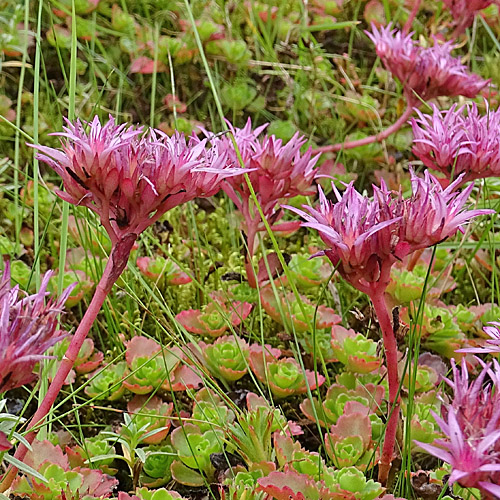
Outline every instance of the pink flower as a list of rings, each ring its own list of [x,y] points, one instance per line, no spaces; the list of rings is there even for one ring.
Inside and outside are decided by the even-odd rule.
[[[426,170],[423,179],[411,172],[412,184],[412,196],[403,202],[403,217],[400,230],[400,242],[409,246],[408,253],[432,246],[454,235],[462,226],[473,218],[482,215],[495,213],[491,210],[463,210],[473,188],[472,184],[460,192],[456,190],[461,183],[460,177],[444,190],[439,181]]]
[[[464,32],[466,28],[472,25],[474,18],[479,11],[484,9],[494,3],[499,4],[498,0],[443,0],[443,2],[450,11],[453,19],[453,24],[455,27],[455,34],[459,34]]]
[[[431,104],[433,110],[433,114],[425,114],[418,112],[419,118],[411,120],[414,136],[413,153],[429,168],[442,172],[449,178],[463,173],[463,183],[476,179],[500,175],[500,142],[498,138],[500,133],[500,111],[489,111],[483,116],[479,115],[476,104],[458,108],[454,105],[449,110],[439,111],[437,107]]]
[[[464,207],[473,185],[460,192],[455,190],[461,178],[443,189],[437,179],[426,172],[423,179],[411,172],[412,180],[412,196],[406,199],[389,191],[383,182],[381,188],[374,186],[374,199],[363,196],[354,189],[353,183],[349,184],[341,196],[333,184],[338,203],[332,203],[327,200],[320,188],[320,205],[317,209],[307,206],[302,207],[309,213],[291,207],[287,207],[305,219],[303,225],[317,230],[328,249],[323,252],[337,268],[343,277],[360,290],[369,293],[368,289],[382,284],[386,287],[390,279],[390,269],[394,262],[417,250],[432,246],[449,237],[453,236],[460,227],[475,216],[494,213],[490,210],[465,210]]]
[[[59,316],[63,311],[63,305],[75,285],[68,287],[58,299],[49,299],[46,303],[47,287],[51,276],[50,272],[46,273],[43,279],[38,294],[20,297],[19,285],[11,288],[10,283],[10,264],[6,261],[4,270],[0,280],[0,394],[6,391],[31,382],[37,378],[33,372],[35,364],[46,357],[44,353],[52,346],[64,337],[67,333],[57,330]]]
[[[475,381],[470,384],[465,360],[462,360],[461,370],[458,369],[452,359],[453,381],[444,379],[453,388],[454,394],[451,404],[444,404],[442,408],[443,418],[433,414],[436,421],[445,435],[445,439],[437,439],[433,445],[418,442],[419,446],[452,466],[450,484],[456,482],[465,487],[474,487],[497,496],[500,494],[500,419],[500,365],[495,361],[492,368],[491,364],[483,365],[483,370]],[[487,376],[492,382],[486,382]]]
[[[89,131],[79,120],[74,124],[68,123],[63,133],[54,134],[66,138],[62,145],[62,151],[44,146],[35,146],[41,153],[38,158],[45,162],[62,177],[65,191],[56,193],[63,199],[75,205],[83,205],[96,212],[114,244],[126,235],[139,234],[171,208],[196,198],[212,196],[219,190],[221,181],[228,176],[240,173],[241,169],[230,168],[226,155],[219,155],[217,148],[206,151],[206,143],[192,136],[187,143],[183,135],[176,133],[171,137],[153,129],[143,137],[143,129],[116,125],[112,117],[103,126],[97,117],[88,125]]]
[[[306,142],[306,138],[296,133],[289,142],[285,144],[274,136],[265,135],[262,139],[257,138],[268,124],[253,129],[250,118],[244,128],[240,129],[233,127],[228,121],[228,125],[234,136],[245,165],[249,170],[248,174],[251,182],[264,215],[271,225],[275,224],[283,215],[281,208],[276,206],[280,200],[300,195],[314,194],[315,190],[312,183],[316,173],[314,168],[320,155],[312,156],[312,147],[301,155],[300,149]],[[248,238],[250,254],[253,254],[253,242],[255,234],[259,231],[265,230],[256,208],[251,201],[251,194],[243,175],[227,178],[222,187],[245,218],[244,230]],[[220,140],[220,149],[227,154],[232,161],[237,161],[236,153],[232,143],[227,136]],[[275,229],[279,230],[281,226],[275,225]]]
[[[482,354],[496,354],[500,353],[500,322],[490,322],[488,326],[484,327],[483,330],[491,339],[487,339],[484,345],[480,347],[475,347],[460,349],[455,352],[462,352]]]
[[[397,223],[402,219],[393,214],[390,205],[382,206],[385,201],[383,196],[370,199],[357,192],[352,181],[341,195],[332,183],[338,202],[333,204],[327,200],[321,188],[319,187],[320,206],[316,209],[308,206],[302,207],[310,213],[291,207],[287,207],[305,219],[303,226],[316,229],[328,249],[323,252],[332,262],[346,279],[352,283],[367,282],[375,282],[380,278],[381,262],[388,261],[392,264],[397,234]]]
[[[474,97],[489,83],[477,75],[468,73],[467,68],[461,63],[459,58],[455,58],[450,55],[452,47],[450,42],[440,45],[435,39],[432,47],[424,48],[411,38],[412,34],[406,35],[389,25],[378,30],[372,25],[372,33],[365,32],[375,45],[377,54],[381,59],[385,67],[396,77],[400,80],[404,87],[405,96],[414,106],[418,106],[419,102],[414,93],[424,100],[428,100],[440,96],[450,96],[463,95],[467,97]]]

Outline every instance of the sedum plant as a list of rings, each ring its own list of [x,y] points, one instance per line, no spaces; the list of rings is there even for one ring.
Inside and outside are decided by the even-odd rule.
[[[332,327],[331,340],[332,349],[338,361],[345,365],[347,369],[355,373],[366,374],[379,369],[382,364],[382,360],[378,353],[378,347],[377,343],[361,334],[355,332],[351,328],[349,331],[340,325],[335,325]]]
[[[233,303],[228,307],[223,303],[215,301],[208,304],[198,311],[193,309],[182,311],[176,315],[176,320],[189,332],[213,337],[217,337],[225,333],[231,325],[235,327],[241,324],[241,322],[247,318],[251,311],[252,305],[246,302],[241,303],[237,301]]]
[[[249,346],[244,340],[236,336],[226,336],[220,337],[212,344],[205,344],[203,341],[198,343],[202,350],[205,363],[211,374],[217,377],[227,381],[233,382],[240,379],[247,373],[248,367]]]
[[[152,445],[143,448],[145,455],[145,460],[142,468],[142,472],[140,478],[141,484],[149,488],[157,488],[170,482],[172,478],[170,468],[172,463],[177,456],[177,452],[172,445],[167,443],[168,444]]]
[[[172,432],[171,439],[172,445],[177,452],[178,460],[174,460],[171,466],[172,477],[181,484],[192,486],[201,486],[205,484],[206,478],[212,479],[215,470],[210,461],[210,455],[214,453],[220,453],[223,449],[223,432],[218,429],[212,428],[203,432],[197,425],[186,423]]]
[[[279,292],[275,292],[270,285],[261,289],[260,294],[262,305],[266,312],[277,322],[283,325],[290,331],[295,331],[299,333],[311,332],[315,329],[320,330],[330,327],[341,322],[341,317],[334,310],[323,305],[317,306],[304,296],[300,296],[300,305],[292,291],[285,294]]]
[[[167,285],[183,285],[191,282],[192,278],[182,271],[177,264],[172,261],[160,256],[155,256],[154,258],[148,257],[138,257],[136,263],[139,270],[144,276],[153,280],[159,280],[164,279]]]
[[[151,490],[145,487],[137,488],[135,492],[131,494],[121,491],[118,494],[118,500],[186,500],[179,493],[161,488],[155,490]]]
[[[282,398],[307,392],[308,387],[313,390],[322,385],[325,380],[324,376],[308,370],[303,370],[294,358],[280,358],[281,354],[281,350],[267,346],[263,347],[257,344],[251,344],[249,351],[249,364],[253,372],[261,382],[267,383],[274,396],[278,398]]]
[[[90,379],[84,390],[87,396],[94,399],[101,400],[116,401],[123,397],[125,390],[123,383],[127,373],[127,364],[124,360],[117,363],[106,365],[99,370],[90,375]]]
[[[465,205],[472,190],[472,185],[459,192],[462,176],[444,189],[438,181],[426,171],[422,179],[411,171],[412,195],[406,198],[389,190],[384,182],[380,187],[374,186],[374,195],[372,199],[358,193],[351,182],[341,195],[332,183],[337,202],[329,202],[320,188],[320,204],[317,209],[304,205],[305,211],[291,207],[287,207],[305,219],[304,226],[317,230],[327,248],[322,253],[327,256],[345,280],[358,290],[368,295],[373,305],[380,327],[384,344],[389,392],[389,416],[379,470],[379,479],[384,485],[388,477],[393,455],[399,418],[400,399],[399,394],[398,349],[395,330],[385,295],[390,279],[391,269],[396,262],[416,252],[435,245],[447,238],[452,237],[463,224],[480,215],[491,214],[491,210],[466,210]]]

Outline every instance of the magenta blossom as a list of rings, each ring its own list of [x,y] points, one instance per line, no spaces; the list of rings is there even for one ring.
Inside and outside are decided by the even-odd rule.
[[[485,116],[480,115],[475,104],[458,108],[454,105],[449,110],[439,111],[435,105],[431,104],[433,110],[432,114],[425,114],[418,112],[419,118],[411,120],[414,136],[413,153],[429,168],[443,172],[449,179],[460,174],[464,174],[462,182],[467,182],[478,178],[495,177],[500,175],[500,110],[494,111],[488,110]]]
[[[500,365],[494,360],[493,369],[491,364],[484,365],[482,371],[475,381],[470,383],[465,360],[462,360],[461,370],[459,370],[452,359],[453,381],[445,379],[454,391],[452,402],[442,406],[443,418],[433,414],[446,437],[435,441],[433,445],[418,442],[419,446],[452,466],[450,483],[456,482],[465,487],[475,487],[496,497],[500,497],[500,435]]]
[[[93,121],[87,124],[89,131],[79,120],[74,124],[68,122],[63,133],[53,134],[66,138],[62,145],[62,151],[44,146],[35,146],[41,153],[38,158],[45,162],[62,177],[65,191],[56,193],[63,199],[75,205],[83,205],[96,212],[114,244],[126,235],[139,234],[170,209],[198,197],[209,197],[219,191],[221,180],[242,171],[228,164],[226,154],[218,155],[218,148],[206,149],[206,141],[200,141],[194,136],[187,141],[179,132],[170,137],[159,131],[151,130],[147,135],[143,135],[143,129],[117,125],[112,117],[103,126],[96,116]]]
[[[313,194],[316,190],[312,185],[316,172],[314,168],[320,155],[313,156],[311,147],[302,155],[300,149],[306,142],[306,138],[296,133],[289,142],[285,144],[273,135],[266,135],[259,140],[259,135],[267,125],[260,126],[253,131],[250,118],[244,128],[240,129],[234,127],[228,122],[229,127],[234,136],[244,164],[249,170],[248,174],[256,195],[265,217],[276,230],[280,230],[280,225],[275,225],[284,214],[277,203],[281,200],[299,195]],[[256,233],[265,229],[258,212],[251,199],[251,194],[243,175],[227,178],[222,187],[244,217],[243,229],[248,239],[250,254],[254,252],[254,241]],[[227,153],[231,161],[237,161],[236,154],[232,143],[228,137],[224,137],[219,142],[221,150]],[[286,230],[287,226],[283,225],[282,229]]]
[[[455,352],[462,352],[482,354],[500,354],[500,322],[490,322],[488,326],[484,327],[483,330],[490,338],[485,341],[485,344],[480,347],[474,347],[461,349]]]
[[[498,5],[500,4],[497,0],[443,0],[443,2],[450,11],[453,18],[453,24],[455,27],[455,34],[463,33],[467,27],[471,26],[477,13],[494,3]]]
[[[383,182],[380,189],[374,186],[374,198],[370,199],[357,192],[351,182],[342,195],[333,186],[338,202],[334,203],[328,202],[320,188],[320,205],[317,209],[307,206],[302,207],[309,213],[291,207],[287,207],[305,219],[303,226],[318,230],[320,236],[328,248],[323,252],[337,268],[344,278],[360,290],[370,294],[368,289],[381,287],[385,290],[390,278],[390,269],[395,261],[404,257],[417,250],[432,246],[449,237],[453,236],[462,225],[478,215],[489,214],[492,210],[463,210],[473,185],[461,192],[455,190],[460,179],[443,190],[437,179],[426,172],[423,179],[418,177],[412,170],[412,196],[406,199],[389,191]]]
[[[441,45],[435,39],[433,47],[425,48],[411,38],[412,34],[405,35],[390,25],[386,27],[380,27],[380,31],[372,25],[372,32],[365,32],[375,45],[377,54],[381,59],[385,67],[403,83],[405,96],[413,106],[419,106],[419,101],[414,92],[422,99],[426,101],[439,96],[453,96],[462,95],[473,98],[489,83],[477,75],[469,73],[459,58],[451,57],[452,41]]]
[[[51,276],[50,272],[46,273],[37,294],[21,297],[19,286],[10,287],[10,264],[6,261],[4,270],[0,280],[0,394],[6,391],[34,381],[36,377],[33,370],[37,362],[47,357],[44,353],[67,334],[57,329],[59,316],[63,310],[63,305],[75,285],[68,287],[58,299],[50,299],[46,301],[48,284]]]

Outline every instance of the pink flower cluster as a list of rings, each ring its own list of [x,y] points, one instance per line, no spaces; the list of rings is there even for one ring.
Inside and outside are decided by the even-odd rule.
[[[412,33],[406,35],[390,25],[378,28],[372,25],[372,32],[365,32],[375,45],[377,54],[381,59],[385,67],[403,84],[405,96],[413,106],[418,106],[419,98],[426,101],[439,96],[454,96],[461,95],[473,98],[489,83],[477,75],[469,73],[459,58],[451,57],[452,42],[448,42],[441,45],[435,40],[433,46],[428,48],[423,47],[416,41],[411,38]]]
[[[316,229],[328,248],[323,252],[337,268],[344,278],[360,290],[371,295],[370,290],[385,288],[390,280],[390,269],[394,262],[417,250],[432,246],[449,237],[453,236],[462,225],[478,215],[493,213],[489,210],[468,210],[464,208],[472,189],[472,185],[461,192],[455,190],[461,181],[460,177],[444,190],[436,178],[426,172],[423,179],[412,172],[412,196],[404,200],[400,194],[391,193],[383,181],[380,188],[373,186],[374,194],[372,199],[362,195],[355,190],[353,183],[349,184],[342,195],[333,187],[338,203],[328,201],[320,188],[320,205],[317,209],[307,206],[303,207],[307,212],[291,207],[287,207],[305,219],[303,226]]]
[[[463,359],[460,371],[452,359],[453,381],[444,379],[454,391],[452,403],[442,405],[442,416],[433,415],[446,437],[435,441],[433,445],[418,442],[419,446],[452,466],[452,472],[449,480],[451,484],[457,482],[462,486],[469,488],[479,488],[482,492],[495,498],[500,498],[500,366],[497,361],[483,366],[483,370],[474,382],[470,382],[466,363]]]
[[[471,181],[475,179],[500,175],[500,110],[492,111],[488,110],[484,116],[480,115],[476,105],[458,107],[454,105],[448,110],[441,111],[432,103],[432,114],[418,113],[418,118],[411,120],[414,136],[413,153],[429,168],[440,171],[450,178],[465,173],[462,182]]]
[[[306,138],[296,133],[289,142],[285,144],[274,136],[265,135],[259,140],[259,136],[268,124],[253,129],[250,118],[243,129],[233,127],[228,121],[228,126],[233,134],[249,177],[264,215],[268,222],[272,225],[279,221],[284,213],[277,205],[280,200],[300,195],[314,194],[315,190],[312,184],[316,174],[315,165],[320,155],[313,156],[311,147],[302,155],[300,149],[306,142]],[[251,200],[251,193],[243,175],[229,177],[223,184],[222,188],[240,211],[245,219],[243,229],[247,237],[250,254],[253,254],[254,238],[257,232],[265,229],[257,210]],[[220,155],[227,154],[230,162],[237,164],[238,160],[236,152],[232,142],[229,137],[222,137],[219,142]]]
[[[455,27],[455,34],[459,34],[464,32],[466,28],[472,25],[475,16],[479,11],[489,7],[492,3],[500,4],[499,0],[443,0],[443,2],[450,11],[453,18],[453,24]]]
[[[151,130],[144,136],[142,127],[134,128],[115,124],[113,117],[103,126],[97,117],[85,126],[79,120],[74,124],[68,122],[63,133],[54,134],[65,138],[61,150],[40,146],[34,146],[42,153],[38,156],[63,178],[65,192],[57,191],[59,196],[70,203],[85,206],[97,213],[113,244],[122,239],[126,235],[139,234],[171,208],[198,197],[209,197],[219,191],[221,181],[226,177],[240,173],[241,169],[231,168],[224,153],[219,154],[219,148],[206,149],[206,140],[200,141],[194,136],[187,141],[181,133],[175,133],[171,138],[159,131]]]
[[[63,309],[63,305],[75,285],[68,287],[57,300],[53,299],[46,302],[48,284],[51,276],[50,272],[45,274],[38,293],[20,298],[19,286],[10,287],[10,266],[7,262],[0,280],[0,394],[6,391],[34,381],[36,377],[33,370],[37,362],[46,357],[44,353],[53,345],[64,337],[67,333],[57,330],[58,318]]]

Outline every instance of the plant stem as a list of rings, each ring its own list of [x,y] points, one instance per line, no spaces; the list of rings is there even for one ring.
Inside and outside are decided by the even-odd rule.
[[[389,389],[389,415],[386,427],[383,448],[379,466],[379,482],[386,485],[393,457],[400,410],[399,397],[398,349],[391,319],[385,299],[383,290],[379,293],[372,293],[371,298],[382,332],[386,361]]]
[[[413,107],[410,102],[402,115],[398,118],[399,119],[386,129],[376,134],[357,140],[323,146],[315,149],[315,151],[323,153],[328,152],[337,152],[343,150],[351,149],[382,141],[384,140],[392,134],[398,131],[407,121],[413,113]]]
[[[412,26],[413,22],[417,15],[420,8],[421,0],[413,0],[413,6],[408,18],[407,19],[403,28],[403,33],[404,35],[408,34]]]
[[[114,252],[112,252],[88,308],[79,325],[66,352],[55,376],[49,387],[47,392],[38,409],[33,416],[28,426],[28,430],[32,429],[42,423],[55,401],[67,377],[73,366],[82,345],[90,329],[114,283],[121,273],[117,275],[116,270],[116,262],[113,258]],[[0,492],[5,492],[11,485],[17,474],[17,468],[11,466],[4,476],[0,484]],[[22,462],[28,450],[24,444],[20,443],[14,456]],[[39,429],[36,429],[26,435],[25,439],[31,444],[35,438]]]

